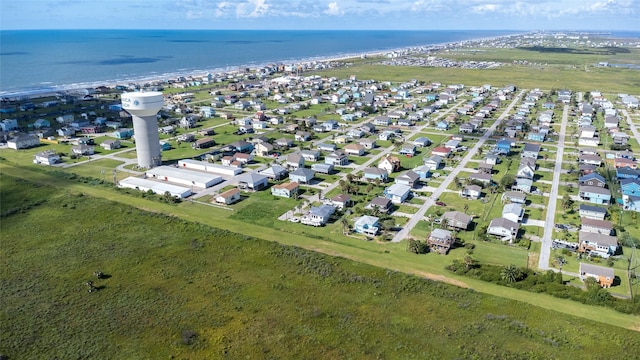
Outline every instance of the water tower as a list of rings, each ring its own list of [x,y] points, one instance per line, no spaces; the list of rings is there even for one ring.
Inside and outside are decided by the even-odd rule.
[[[150,168],[161,165],[161,152],[159,138],[157,118],[157,114],[163,105],[163,94],[160,92],[130,92],[121,94],[122,108],[127,111],[132,115],[133,125],[135,137],[138,166],[142,168]]]

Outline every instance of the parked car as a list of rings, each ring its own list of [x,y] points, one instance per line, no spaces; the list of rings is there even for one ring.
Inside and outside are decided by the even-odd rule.
[[[444,202],[440,201],[436,201],[435,204],[439,206],[446,206],[446,204]]]

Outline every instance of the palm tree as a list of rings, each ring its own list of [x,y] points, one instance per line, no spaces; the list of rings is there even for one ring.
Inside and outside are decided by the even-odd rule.
[[[446,229],[448,226],[448,219],[444,218],[442,218],[440,225],[442,229]]]
[[[501,274],[502,279],[510,283],[512,283],[516,282],[521,279],[522,274],[521,270],[516,266],[512,264],[508,266],[507,266],[502,269]]]
[[[342,217],[340,220],[340,222],[342,226],[343,233],[344,235],[348,235],[349,231],[349,224],[347,219],[345,218],[347,217]]]
[[[470,256],[465,256],[465,259],[464,257],[463,261],[465,267],[465,271],[468,272],[469,270],[477,265],[477,261],[473,258]]]
[[[464,213],[466,214],[469,208],[469,207],[466,203],[463,208],[464,209]]]

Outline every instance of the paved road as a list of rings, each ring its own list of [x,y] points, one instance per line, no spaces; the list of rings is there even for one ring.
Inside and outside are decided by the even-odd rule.
[[[425,202],[418,211],[393,238],[392,242],[399,242],[406,238],[410,232],[424,216],[426,212],[431,206],[435,205],[435,200],[441,196],[460,172],[478,151],[478,150],[493,133],[502,120],[507,117],[512,109],[520,99],[524,92],[523,89],[514,99],[511,103],[477,142],[474,147],[468,150],[467,154],[458,165],[447,177]]]
[[[553,230],[555,221],[555,217],[560,180],[562,165],[567,124],[568,120],[569,106],[565,105],[563,112],[557,147],[555,165],[547,210],[546,223],[547,225],[544,229],[544,234],[541,243],[541,248],[538,267],[543,270],[548,270],[551,251]]]
[[[631,117],[626,109],[620,111],[626,116],[627,122],[630,128],[633,135],[638,142],[639,144],[640,142],[640,134],[637,129]]]

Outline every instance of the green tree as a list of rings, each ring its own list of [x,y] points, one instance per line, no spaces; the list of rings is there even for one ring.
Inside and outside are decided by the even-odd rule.
[[[506,191],[510,190],[512,188],[511,187],[515,181],[515,177],[514,176],[510,174],[505,174],[500,181],[499,185]]]
[[[463,262],[465,270],[465,272],[467,272],[471,269],[477,267],[478,263],[477,260],[472,257],[468,255],[463,258]]]
[[[507,266],[506,266],[502,268],[501,275],[502,279],[510,283],[513,283],[518,281],[522,279],[523,275],[523,274],[520,268],[512,264]]]

